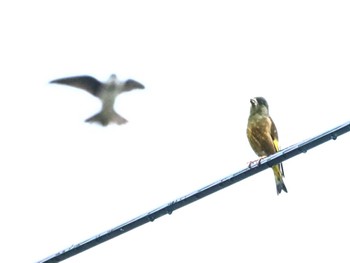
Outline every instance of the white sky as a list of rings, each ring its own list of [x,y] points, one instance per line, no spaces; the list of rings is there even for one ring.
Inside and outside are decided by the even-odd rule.
[[[251,97],[264,96],[270,104],[270,112],[278,128],[282,148],[319,134],[349,120],[350,54],[350,4],[346,1],[170,1],[67,1],[3,1],[0,10],[1,47],[0,58],[2,95],[0,99],[1,120],[1,187],[0,262],[34,262],[118,225],[246,167],[247,162],[256,158],[247,141],[245,132]],[[350,217],[349,212],[349,159],[350,133],[285,162],[286,183],[289,193],[277,196],[272,171],[268,170],[161,218],[69,259],[65,262],[222,262],[349,262]],[[113,73],[122,79],[132,78],[144,84],[146,89],[123,94],[117,99],[116,110],[129,121],[128,125],[103,127],[85,123],[84,120],[99,111],[100,102],[88,93],[69,87],[47,84],[52,79],[83,74],[89,74],[103,81]]]

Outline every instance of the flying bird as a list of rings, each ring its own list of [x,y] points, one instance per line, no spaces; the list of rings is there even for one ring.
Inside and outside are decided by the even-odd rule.
[[[128,121],[116,112],[115,113],[114,107],[115,99],[120,93],[130,91],[134,89],[144,89],[144,86],[140,83],[134,80],[130,79],[123,81],[118,80],[116,75],[112,74],[109,79],[105,83],[101,82],[93,77],[87,75],[70,77],[58,79],[50,81],[50,83],[67,85],[75,87],[80,88],[99,98],[102,103],[102,108],[100,112],[89,118],[85,121],[91,123],[95,122],[99,123],[104,126],[106,126],[110,123],[124,124]]]
[[[250,99],[251,105],[247,128],[247,136],[250,144],[255,153],[261,158],[271,155],[279,151],[278,133],[275,125],[272,119],[269,114],[269,107],[267,101],[262,97],[257,97]],[[283,167],[282,163],[272,166],[274,174],[276,184],[277,194],[280,194],[282,190],[286,192],[288,191],[283,181],[284,173]]]

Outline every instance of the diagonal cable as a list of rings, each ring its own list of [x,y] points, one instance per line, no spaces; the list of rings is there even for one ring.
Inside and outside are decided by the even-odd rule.
[[[293,145],[261,160],[260,164],[257,163],[238,172],[224,178],[200,189],[182,197],[140,216],[133,219],[125,223],[97,235],[80,243],[71,246],[38,262],[39,263],[54,263],[62,261],[109,240],[125,233],[149,222],[153,222],[156,219],[167,214],[171,214],[174,211],[229,186],[266,169],[274,165],[289,159],[301,153],[306,153],[308,150],[318,146],[330,140],[335,140],[340,136],[350,131],[350,121],[312,138]]]

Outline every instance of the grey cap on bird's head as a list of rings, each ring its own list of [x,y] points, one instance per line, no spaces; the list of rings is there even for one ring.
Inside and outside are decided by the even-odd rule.
[[[250,114],[258,114],[256,113],[263,114],[269,114],[269,107],[267,102],[265,98],[261,97],[255,97],[250,99],[251,106],[250,109]]]

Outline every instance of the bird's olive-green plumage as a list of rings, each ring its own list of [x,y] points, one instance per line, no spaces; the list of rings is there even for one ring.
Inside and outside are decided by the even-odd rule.
[[[273,154],[279,151],[278,136],[277,130],[275,125],[272,119],[269,115],[269,107],[267,101],[262,97],[255,97],[250,100],[251,104],[250,113],[248,120],[247,131],[247,136],[250,144],[255,153],[260,157],[265,157]],[[282,163],[272,167],[274,173],[277,191],[278,195],[282,190],[286,192],[288,191],[283,181],[284,173]]]

